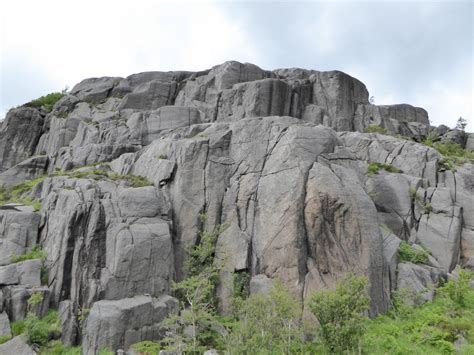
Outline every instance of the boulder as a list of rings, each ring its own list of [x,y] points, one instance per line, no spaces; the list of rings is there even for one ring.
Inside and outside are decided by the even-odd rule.
[[[46,315],[49,308],[50,292],[47,286],[37,287],[30,287],[19,285],[21,286],[8,286],[3,288],[5,303],[5,309],[8,314],[11,321],[15,321],[22,320],[26,317],[28,312],[31,312],[35,314],[40,318]],[[39,303],[35,304],[29,304],[28,301],[33,294],[41,294],[41,299]]]
[[[6,312],[2,312],[1,314],[0,312],[0,337],[2,337],[11,336],[11,332],[10,323],[8,316]]]
[[[2,344],[0,344],[0,353],[3,354],[7,355],[11,354],[11,355],[15,354],[28,355],[36,355],[36,352],[24,341],[22,336],[17,336],[12,339]]]
[[[28,107],[20,107],[9,111],[4,119],[1,123],[0,130],[0,173],[11,168],[32,155],[35,151],[36,145],[42,133],[44,119],[39,110]]]
[[[40,221],[40,216],[36,213],[19,211],[20,207],[12,206],[12,209],[0,209],[0,265],[8,265],[11,261],[11,257],[22,255],[33,249],[36,246]]]
[[[28,260],[0,267],[0,286],[13,285],[41,286],[40,277],[40,273],[42,261],[39,259],[35,259],[33,260]]]
[[[128,349],[129,346],[135,343],[146,340],[160,340],[163,335],[163,329],[161,323],[171,312],[176,312],[178,308],[178,301],[170,296],[163,296],[159,298],[153,298],[149,296],[134,296],[136,297],[112,301],[104,300],[96,302],[93,306],[85,324],[83,346],[83,355],[95,354],[100,350],[105,348],[115,352],[117,349]]]

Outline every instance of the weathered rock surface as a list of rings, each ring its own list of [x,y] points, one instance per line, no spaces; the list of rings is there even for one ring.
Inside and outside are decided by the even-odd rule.
[[[250,274],[250,293],[269,292],[273,279],[279,278],[301,302],[311,291],[331,287],[348,271],[368,276],[370,284],[370,315],[386,312],[393,290],[407,288],[413,303],[432,298],[431,287],[459,264],[474,269],[474,165],[469,162],[450,172],[435,149],[390,135],[361,133],[372,124],[385,128],[389,134],[406,136],[418,141],[430,134],[438,134],[441,140],[461,143],[470,150],[472,135],[444,127],[430,128],[426,110],[408,105],[377,106],[369,103],[369,94],[364,84],[340,71],[323,72],[293,68],[267,71],[251,64],[231,61],[201,72],[144,72],[124,78],[112,77],[85,79],[54,105],[50,113],[23,107],[10,111],[0,130],[0,184],[9,186],[48,172],[50,176],[26,194],[42,202],[39,214],[18,203],[0,206],[0,304],[12,320],[24,318],[28,308],[27,300],[34,291],[44,294],[44,302],[33,311],[42,316],[49,305],[59,309],[64,343],[74,345],[82,341],[86,353],[92,354],[103,347],[116,350],[142,340],[157,340],[162,336],[160,322],[177,304],[170,296],[171,282],[183,279],[187,250],[200,242],[199,233],[224,225],[216,244],[216,258],[224,264],[217,295],[221,312],[229,311],[233,272]],[[431,252],[427,265],[399,262],[398,249],[402,240]],[[10,264],[12,255],[25,254],[37,245],[44,249],[49,277],[47,285],[40,286],[40,260]],[[79,318],[86,309],[92,309],[82,340]],[[386,164],[374,174],[367,174],[370,163]],[[137,187],[132,184],[147,185],[128,174],[148,179],[150,186]]]
[[[1,354],[12,355],[16,354],[29,355],[36,355],[36,352],[32,350],[32,348],[23,340],[22,336],[17,336],[12,339],[2,344],[0,344],[0,352]]]
[[[127,349],[132,344],[145,340],[159,340],[163,334],[163,329],[161,323],[170,312],[176,312],[178,308],[178,304],[177,300],[169,296],[163,296],[158,299],[147,296],[137,296],[132,298],[128,298],[116,301],[100,301],[95,303],[87,319],[84,332],[83,353],[87,355],[92,355],[104,348],[113,349],[114,351],[118,349]]]
[[[12,209],[0,209],[0,265],[8,265],[11,261],[11,257],[22,255],[34,248],[37,242],[38,232],[40,221],[40,216],[33,212],[23,212],[13,207]]]

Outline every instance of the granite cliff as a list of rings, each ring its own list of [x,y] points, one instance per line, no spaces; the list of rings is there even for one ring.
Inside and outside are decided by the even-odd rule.
[[[0,206],[0,335],[9,335],[9,323],[24,318],[31,305],[27,302],[32,294],[43,294],[42,301],[33,311],[43,316],[50,307],[60,311],[63,343],[82,344],[84,354],[94,354],[104,347],[115,351],[144,340],[157,340],[163,336],[160,323],[178,304],[171,291],[171,281],[183,279],[186,250],[200,242],[199,231],[225,226],[217,241],[215,257],[223,263],[217,295],[220,311],[226,313],[232,293],[232,274],[245,272],[250,278],[250,289],[266,288],[270,279],[280,279],[300,301],[312,291],[333,286],[338,278],[349,272],[366,275],[370,283],[370,315],[387,312],[392,291],[402,287],[425,299],[432,297],[432,287],[459,266],[474,269],[474,165],[470,161],[454,166],[435,149],[419,142],[435,135],[443,142],[453,142],[466,149],[474,151],[474,135],[442,126],[431,128],[426,110],[405,104],[386,106],[371,105],[365,84],[340,71],[323,72],[300,69],[263,70],[253,64],[228,62],[201,72],[146,72],[129,76],[85,79],[59,100],[50,111],[42,108],[21,107],[10,110],[0,129],[0,183],[5,191],[27,185],[16,192],[17,201]],[[402,242],[414,249],[429,252],[428,261],[418,264],[400,260],[397,253]],[[21,255],[41,250],[44,257],[22,260]],[[80,313],[90,309],[85,325],[80,325]],[[36,210],[24,201],[41,203]],[[379,127],[379,133],[363,133]]]

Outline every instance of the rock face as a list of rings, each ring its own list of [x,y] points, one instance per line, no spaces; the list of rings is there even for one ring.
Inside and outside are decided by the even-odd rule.
[[[0,206],[0,303],[10,320],[22,319],[28,310],[42,316],[48,305],[60,311],[63,342],[73,345],[82,342],[85,354],[93,354],[104,347],[125,350],[134,342],[159,339],[163,335],[161,321],[178,306],[171,295],[171,282],[183,279],[188,249],[200,242],[199,232],[225,226],[216,243],[216,256],[224,265],[217,294],[220,312],[227,313],[232,293],[232,272],[249,274],[251,293],[269,292],[273,279],[280,279],[301,302],[313,291],[333,286],[348,271],[366,275],[370,283],[370,315],[387,312],[392,291],[407,288],[415,304],[431,298],[430,288],[458,265],[474,268],[474,165],[467,163],[453,171],[446,169],[441,155],[434,149],[414,142],[436,132],[443,141],[458,141],[463,134],[445,127],[431,128],[426,111],[409,105],[376,106],[369,103],[366,85],[339,71],[323,72],[293,68],[267,71],[249,63],[227,62],[202,72],[147,72],[124,77],[85,79],[55,104],[50,114],[31,108],[11,109],[0,131],[0,185],[9,186],[48,174],[43,181],[22,196],[42,201],[38,214],[18,205]],[[399,261],[397,251],[402,240],[432,253],[426,266]],[[12,264],[12,256],[29,253],[37,244],[46,252],[46,260],[29,260]],[[34,292],[43,294],[43,302],[33,310],[28,309],[28,300]],[[383,127],[391,134],[363,133],[371,124]],[[79,319],[87,309],[91,309],[83,333]],[[374,174],[367,174],[371,162],[383,167]],[[40,280],[40,269],[48,270],[47,279]],[[461,143],[470,149],[471,134]],[[397,133],[415,140],[396,138]]]

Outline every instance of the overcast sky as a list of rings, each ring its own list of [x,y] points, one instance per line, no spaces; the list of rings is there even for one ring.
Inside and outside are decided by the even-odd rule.
[[[59,91],[88,77],[101,76],[126,76],[140,71],[201,70],[228,60],[254,63],[265,69],[296,67],[319,70],[341,70],[363,81],[377,104],[408,103],[428,110],[432,124],[454,126],[460,115],[469,121],[468,130],[474,131],[473,116],[474,69],[473,38],[474,1],[441,1],[309,1],[303,2],[245,1],[198,2],[122,0],[106,1],[0,0],[0,118],[12,107],[53,91]]]

